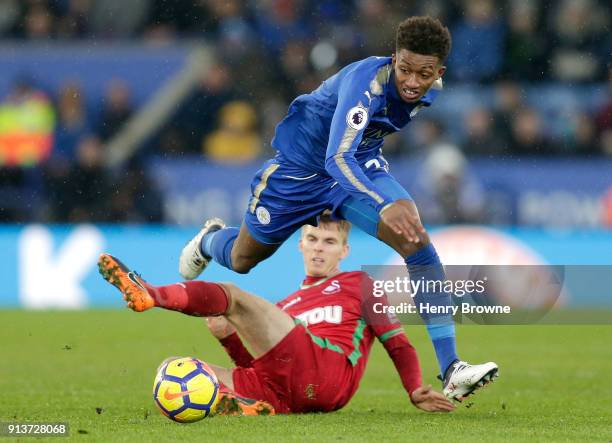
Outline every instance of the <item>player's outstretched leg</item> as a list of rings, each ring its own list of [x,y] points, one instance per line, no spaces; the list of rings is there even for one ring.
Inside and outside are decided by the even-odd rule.
[[[492,382],[499,375],[497,363],[489,362],[483,364],[471,365],[464,361],[458,360],[449,367],[443,381],[443,392],[446,397],[453,400],[463,401],[467,397],[472,394],[478,389]]]
[[[154,300],[149,293],[146,287],[146,283],[139,275],[128,268],[118,259],[108,254],[101,254],[98,263],[99,271],[103,278],[116,287],[123,295],[124,300],[127,302],[127,306],[134,311],[141,312],[149,309],[155,306]]]
[[[148,283],[135,272],[131,270],[118,259],[108,254],[102,254],[98,260],[99,271],[104,278],[120,290],[130,309],[140,312],[156,307],[177,311],[194,316],[214,316],[224,314],[230,305],[230,299],[223,286],[218,284],[201,281],[191,281],[181,282],[165,286],[154,286]]]
[[[194,279],[201,274],[212,258],[202,253],[201,246],[202,239],[205,235],[225,228],[225,224],[220,218],[212,218],[207,220],[201,230],[186,244],[181,253],[179,261],[179,271],[182,277],[188,280]]]

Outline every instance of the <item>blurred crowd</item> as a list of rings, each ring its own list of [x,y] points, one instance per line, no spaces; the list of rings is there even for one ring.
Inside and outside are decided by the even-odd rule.
[[[610,30],[612,7],[604,0],[443,0],[390,2],[381,0],[0,0],[0,36],[1,40],[120,43],[128,40],[154,45],[168,45],[183,40],[203,41],[215,48],[216,64],[202,76],[195,90],[120,173],[104,167],[105,145],[137,110],[128,84],[118,79],[109,82],[104,100],[90,110],[83,99],[86,94],[78,83],[68,83],[57,91],[41,91],[27,78],[15,79],[15,88],[0,104],[0,196],[5,203],[0,208],[0,220],[85,221],[162,221],[159,194],[142,168],[148,156],[201,156],[220,163],[243,163],[272,153],[268,142],[292,98],[315,89],[321,81],[349,62],[372,55],[390,55],[398,21],[412,14],[437,16],[452,30],[453,46],[445,79],[448,88],[431,110],[421,113],[409,129],[389,138],[384,149],[387,156],[420,155],[426,163],[441,151],[450,163],[462,165],[472,156],[612,156],[612,34]],[[31,139],[14,144],[14,134],[3,131],[5,121],[26,121],[41,149],[31,151]],[[569,94],[577,105],[561,111],[554,100]],[[32,207],[22,207],[24,197],[32,201]],[[43,190],[35,195],[23,195],[33,189]],[[466,106],[465,95],[470,95],[473,104]]]

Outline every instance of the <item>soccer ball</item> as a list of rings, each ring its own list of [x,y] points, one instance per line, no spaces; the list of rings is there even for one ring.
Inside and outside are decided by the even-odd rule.
[[[208,416],[214,409],[218,400],[219,383],[215,374],[207,364],[195,358],[187,357],[181,358],[173,357],[164,361],[159,368],[154,382],[153,393],[154,400],[164,415],[177,422],[188,423],[200,420]]]

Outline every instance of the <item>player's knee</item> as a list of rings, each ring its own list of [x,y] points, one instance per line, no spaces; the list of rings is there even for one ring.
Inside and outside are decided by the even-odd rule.
[[[225,315],[231,315],[236,313],[236,310],[248,305],[249,301],[249,298],[253,297],[253,296],[240,288],[240,287],[233,283],[227,282],[220,282],[219,285],[222,286],[228,297],[229,302],[229,306],[227,311]]]
[[[237,291],[238,293],[240,289],[237,285],[233,284],[235,283],[228,282],[218,282],[217,284],[222,287],[225,292],[229,298],[236,298]]]

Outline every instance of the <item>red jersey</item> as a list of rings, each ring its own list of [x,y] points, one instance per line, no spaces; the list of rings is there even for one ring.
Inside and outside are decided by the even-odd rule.
[[[313,336],[327,340],[327,348],[339,347],[353,365],[363,370],[375,336],[387,339],[404,332],[402,327],[396,318],[391,319],[386,316],[377,316],[374,322],[368,308],[368,302],[372,293],[371,289],[372,283],[368,275],[362,272],[344,272],[328,278],[306,277],[300,289],[276,304],[277,306],[305,325]]]
[[[394,315],[376,314],[373,308],[374,303],[386,303],[386,297],[376,298],[372,295],[372,281],[365,272],[344,272],[328,278],[319,278],[307,277],[299,290],[277,303],[278,307],[306,326],[306,330],[314,345],[344,355],[352,369],[348,373],[328,367],[325,376],[332,377],[342,372],[349,376],[341,383],[344,387],[341,397],[336,406],[346,404],[357,389],[364,372],[371,347],[376,336],[383,345],[394,363],[407,392],[411,393],[421,385],[421,372],[416,352],[406,337],[402,326]],[[233,334],[222,342],[238,366],[250,367],[253,359],[242,345],[237,335]]]

